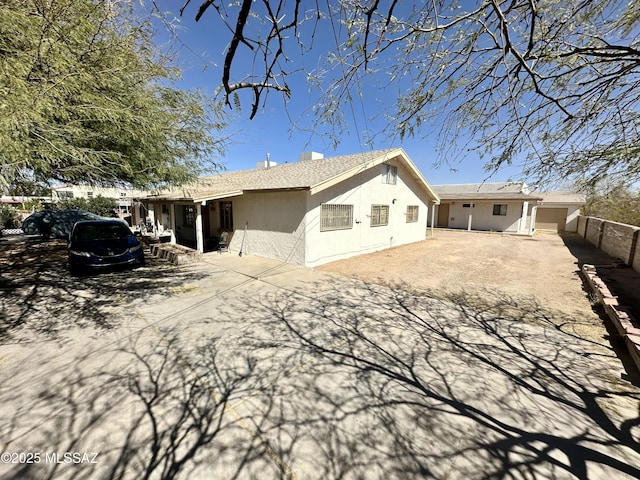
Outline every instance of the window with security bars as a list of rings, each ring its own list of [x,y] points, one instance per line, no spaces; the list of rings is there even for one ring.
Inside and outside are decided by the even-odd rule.
[[[345,229],[351,229],[353,226],[353,205],[327,204],[322,204],[321,208],[320,231],[327,231]]]
[[[389,215],[389,205],[372,205],[371,210],[371,226],[381,226],[388,225]]]
[[[406,215],[406,222],[409,223],[417,222],[418,220],[418,216],[419,206],[415,205],[409,205],[407,206]]]

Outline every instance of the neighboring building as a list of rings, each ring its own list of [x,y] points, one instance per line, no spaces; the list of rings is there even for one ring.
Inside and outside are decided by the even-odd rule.
[[[122,218],[131,217],[131,221],[134,226],[145,220],[146,216],[141,209],[142,205],[140,204],[139,199],[148,195],[148,192],[127,188],[109,187],[99,187],[87,185],[66,185],[52,188],[52,201],[56,202],[60,200],[72,198],[78,198],[91,199],[99,196],[114,199],[116,203],[117,214]]]
[[[9,205],[15,207],[19,209],[23,209],[26,203],[27,204],[40,201],[42,203],[47,203],[51,201],[51,199],[47,197],[27,196],[22,196],[2,195],[0,198],[0,203],[3,205]]]
[[[436,211],[436,226],[441,227],[488,231],[496,231],[531,235],[537,229],[564,231],[576,231],[580,206],[584,203],[584,197],[572,192],[538,192],[520,182],[436,185],[432,186],[441,198],[441,202]]]
[[[315,152],[300,155],[300,161],[278,165],[269,161],[259,163],[256,169],[225,173],[202,178],[190,187],[169,190],[147,198],[151,219],[159,233],[171,233],[172,241],[203,251],[215,249],[222,232],[230,232],[229,249],[307,266],[313,266],[348,257],[425,239],[427,216],[440,199],[402,148],[379,151],[327,158]]]

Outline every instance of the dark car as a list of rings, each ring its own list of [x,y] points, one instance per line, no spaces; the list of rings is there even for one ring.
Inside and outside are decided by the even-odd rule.
[[[144,252],[141,244],[124,221],[104,219],[100,220],[80,221],[75,224],[69,237],[68,250],[68,260],[71,271],[75,273],[82,271],[101,269],[109,267],[144,265]]]
[[[105,218],[86,211],[70,209],[66,210],[50,209],[45,209],[31,214],[22,222],[22,229],[26,235],[39,235],[50,238],[68,239],[76,222],[91,220],[101,220]]]

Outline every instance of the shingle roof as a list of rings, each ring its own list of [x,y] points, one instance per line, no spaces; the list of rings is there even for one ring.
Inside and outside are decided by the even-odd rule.
[[[351,172],[355,174],[370,168],[376,164],[403,155],[409,163],[410,161],[402,149],[386,149],[370,152],[308,160],[302,160],[295,162],[276,165],[268,169],[253,169],[222,173],[200,178],[195,184],[177,189],[167,190],[154,197],[170,200],[188,199],[193,200],[222,198],[240,194],[245,191],[259,190],[298,189],[309,189],[323,184]],[[431,190],[430,186],[422,179],[427,186]]]
[[[564,203],[581,205],[586,203],[586,195],[571,191],[550,191],[548,192],[536,192],[537,195],[540,195],[545,203]]]
[[[520,182],[500,182],[488,183],[457,184],[435,185],[431,186],[439,193],[473,194],[483,193],[481,194],[502,193],[523,193],[524,184]]]
[[[433,189],[437,192],[441,199],[446,201],[453,200],[539,200],[542,198],[534,194],[530,194],[528,189],[524,183],[520,182],[500,182],[488,183],[463,184],[433,185]]]
[[[523,193],[488,193],[466,194],[445,193],[437,192],[442,201],[453,201],[476,200],[518,200],[531,201],[542,200],[542,197]]]

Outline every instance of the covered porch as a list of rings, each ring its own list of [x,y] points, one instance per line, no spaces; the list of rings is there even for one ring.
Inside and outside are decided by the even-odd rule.
[[[157,238],[164,238],[167,242],[184,246],[195,250],[199,253],[215,251],[228,245],[234,234],[233,196],[222,196],[222,197],[203,199],[148,198],[147,222],[152,230],[152,234]]]

